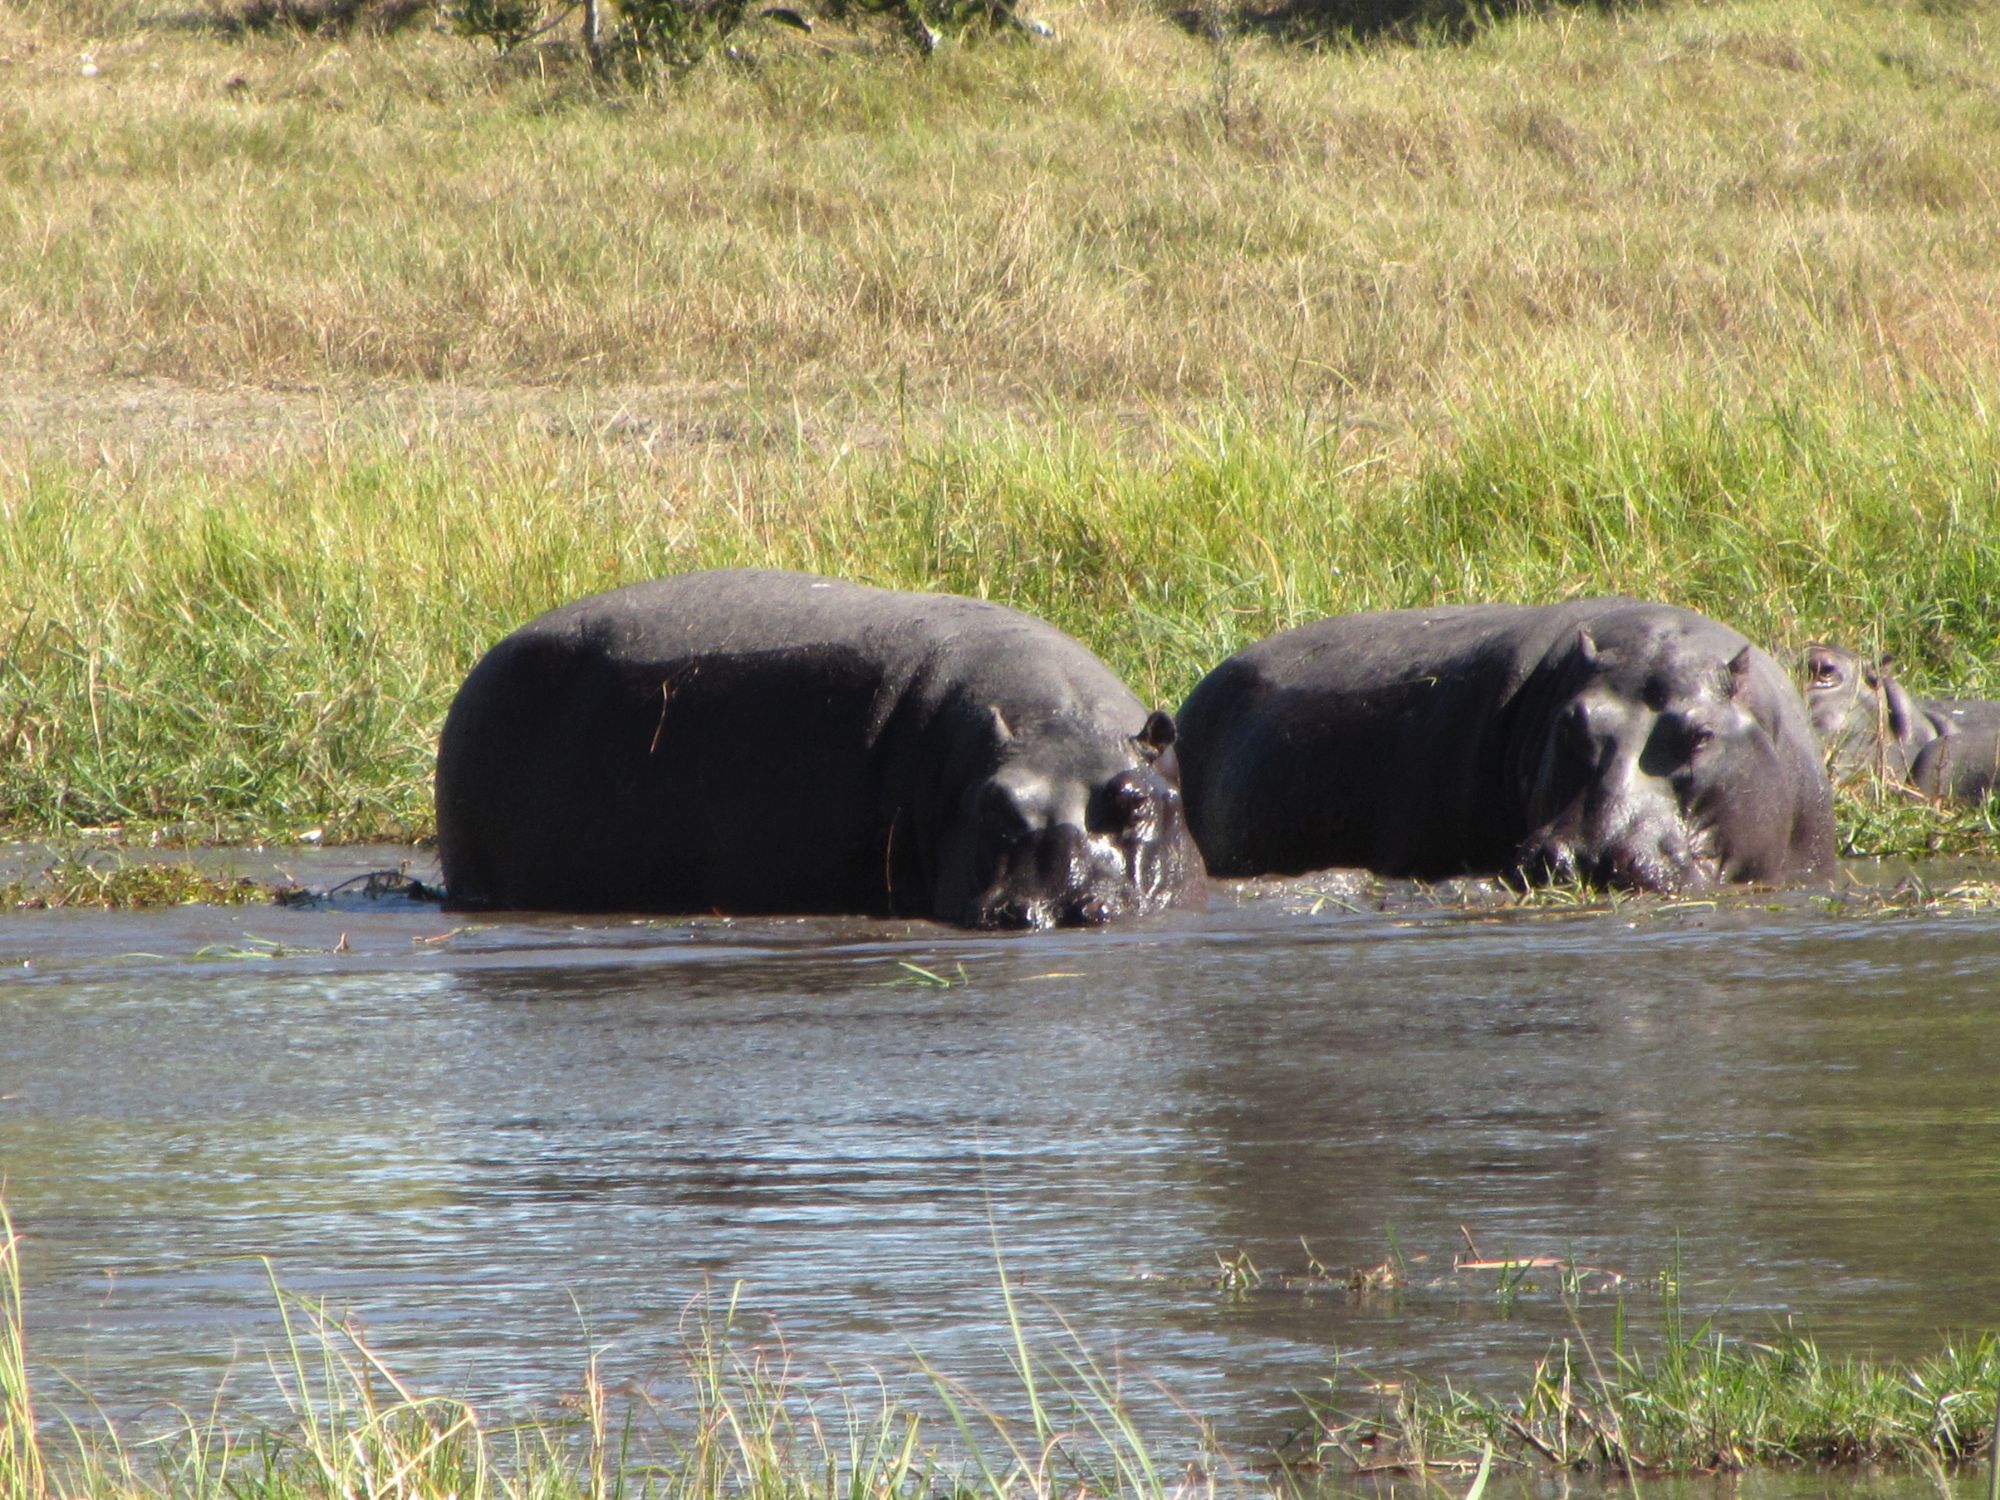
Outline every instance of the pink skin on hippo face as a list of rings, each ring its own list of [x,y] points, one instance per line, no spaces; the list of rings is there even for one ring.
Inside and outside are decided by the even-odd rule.
[[[1676,649],[1671,638],[1652,637],[1602,649],[1587,627],[1577,633],[1570,668],[1578,685],[1557,713],[1526,801],[1533,832],[1521,847],[1520,868],[1529,875],[1668,892],[1702,889],[1724,882],[1778,878],[1784,866],[1772,853],[1790,849],[1792,813],[1787,801],[1758,791],[1785,783],[1785,768],[1772,734],[1755,712],[1752,648],[1746,645],[1724,662],[1712,654]]]
[[[1010,729],[1003,740],[1002,762],[992,775],[967,787],[959,814],[940,840],[940,904],[968,926],[991,928],[1090,925],[1188,903],[1201,878],[1197,854],[1187,832],[1179,788],[1158,764],[1174,733],[1170,715],[1155,713],[1125,747],[1075,746],[1051,766],[1046,735],[1034,756],[1010,753],[1018,742]]]
[[[1826,752],[1831,773],[1841,778],[1867,772],[1900,780],[1908,778],[1917,753],[1939,734],[1938,727],[1887,669],[1887,660],[1869,661],[1846,649],[1815,643],[1807,650],[1805,699],[1812,731]]]
[[[1342,866],[1428,881],[1463,874],[1576,879],[1655,890],[1684,890],[1727,880],[1774,882],[1821,877],[1836,865],[1830,791],[1797,691],[1774,662],[1731,628],[1683,608],[1611,596],[1540,605],[1472,604],[1360,613],[1311,622],[1245,647],[1208,674],[1181,706],[1177,749],[1192,828],[1213,875],[1291,874]]]

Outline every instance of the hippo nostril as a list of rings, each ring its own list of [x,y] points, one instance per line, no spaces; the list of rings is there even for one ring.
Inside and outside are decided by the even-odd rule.
[[[1045,901],[1016,899],[999,900],[981,906],[972,925],[983,930],[1043,930],[1055,925],[1055,919]]]
[[[1079,926],[1102,925],[1116,919],[1129,908],[1121,892],[1099,888],[1084,893],[1066,904],[1063,916],[1064,925]]]

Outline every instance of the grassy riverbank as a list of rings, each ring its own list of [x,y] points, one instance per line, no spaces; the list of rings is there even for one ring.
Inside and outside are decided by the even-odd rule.
[[[1501,1396],[1422,1382],[1344,1397],[1337,1387],[1318,1407],[1313,1450],[1325,1462],[1418,1471],[1434,1467],[1472,1467],[1486,1451],[1531,1469],[1600,1471],[1646,1475],[1697,1473],[1794,1464],[1906,1464],[1936,1473],[1992,1452],[1995,1384],[2000,1381],[2000,1345],[1992,1335],[1973,1336],[1910,1364],[1827,1357],[1811,1338],[1787,1334],[1757,1340],[1728,1335],[1707,1323],[1688,1328],[1676,1314],[1662,1337],[1598,1352],[1567,1342],[1540,1362],[1518,1390]]]
[[[754,485],[721,480],[698,499],[639,483],[633,456],[514,435],[422,453],[344,451],[218,475],[144,466],[125,472],[37,457],[8,501],[0,558],[9,598],[7,757],[0,765],[0,803],[24,833],[106,824],[178,824],[194,836],[321,831],[330,839],[419,836],[429,828],[428,775],[436,730],[459,679],[486,643],[556,601],[632,578],[702,565],[773,562],[899,585],[982,593],[1041,613],[1087,640],[1152,700],[1172,705],[1210,664],[1249,639],[1324,611],[1621,589],[1705,608],[1788,655],[1816,637],[1891,648],[1915,682],[1948,682],[1962,695],[2000,692],[2000,497],[1994,489],[2000,430],[1972,404],[1936,396],[1866,418],[1824,407],[1618,412],[1610,402],[1467,418],[1453,451],[1404,474],[1347,460],[1340,429],[1297,412],[1281,423],[1221,417],[1144,453],[1066,428],[932,442],[830,465],[810,449],[760,459]],[[1892,802],[1852,821],[1920,848],[1936,818],[1894,817]]]
[[[428,767],[445,704],[477,652],[518,621],[576,593],[692,565],[770,563],[983,594],[1041,612],[1098,648],[1146,697],[1170,705],[1229,648],[1324,610],[1623,589],[1706,609],[1786,654],[1816,637],[1893,650],[1918,689],[2000,696],[2000,330],[1983,312],[2000,301],[1991,38],[1974,13],[1910,1],[1860,8],[1769,0],[1555,13],[1486,28],[1467,44],[1308,49],[1193,34],[1142,4],[1057,0],[1058,43],[956,45],[927,64],[830,27],[649,94],[600,95],[558,54],[499,65],[445,36],[227,39],[119,0],[0,11],[0,821],[0,832],[59,836],[106,824],[199,837],[417,838],[430,830]],[[1992,847],[1986,822],[1902,809],[1893,797],[1843,810],[1856,848]]]

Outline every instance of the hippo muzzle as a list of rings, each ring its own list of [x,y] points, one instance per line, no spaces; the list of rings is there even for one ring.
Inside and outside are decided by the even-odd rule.
[[[976,896],[971,913],[971,924],[983,928],[1038,928],[1097,925],[1187,900],[1201,889],[1202,876],[1177,786],[1147,764],[1121,770],[1073,802],[1040,776],[1003,773],[988,784],[980,797]]]
[[[1723,875],[1716,860],[1698,848],[1704,842],[1676,824],[1652,838],[1623,838],[1595,842],[1544,829],[1524,842],[1515,858],[1515,874],[1523,884],[1582,882],[1593,886],[1671,894],[1706,889],[1720,883]]]
[[[1072,825],[1055,825],[1018,841],[1006,850],[994,878],[977,903],[974,925],[984,928],[1041,929],[1058,926],[1098,925],[1123,915],[1137,906],[1137,894],[1121,851],[1104,837],[1093,837]]]
[[[1721,673],[1684,675],[1680,681],[1653,668],[1635,685],[1610,680],[1614,662],[1600,658],[1588,632],[1580,633],[1577,648],[1584,684],[1552,724],[1530,803],[1542,815],[1517,851],[1515,865],[1523,880],[1581,881],[1598,886],[1668,893],[1710,888],[1732,875],[1718,854],[1719,821],[1734,799],[1717,782],[1728,780],[1727,761],[1747,754],[1736,743],[1755,734],[1757,725],[1732,701],[1740,664]]]

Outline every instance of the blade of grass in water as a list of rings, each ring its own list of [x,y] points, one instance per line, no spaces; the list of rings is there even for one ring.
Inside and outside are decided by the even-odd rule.
[[[594,1353],[585,1364],[577,1416],[494,1421],[468,1401],[415,1392],[378,1357],[358,1331],[272,1282],[283,1336],[272,1367],[289,1414],[279,1425],[239,1437],[219,1412],[183,1417],[179,1431],[127,1446],[112,1427],[71,1426],[63,1452],[52,1459],[29,1396],[19,1237],[0,1202],[0,1497],[11,1500],[573,1500],[926,1500],[1176,1500],[1227,1493],[1297,1495],[1287,1473],[1245,1480],[1214,1452],[1195,1416],[1176,1441],[1205,1456],[1182,1472],[1163,1471],[1108,1374],[1066,1327],[1052,1358],[1030,1337],[1016,1286],[1002,1282],[1026,1422],[992,1410],[943,1373],[928,1372],[959,1446],[949,1457],[923,1437],[927,1416],[878,1385],[871,1397],[838,1379],[817,1394],[799,1377],[781,1340],[745,1337],[736,1295],[693,1308],[684,1336],[681,1396],[635,1402],[617,1433]],[[1979,1457],[1992,1436],[2000,1351],[1991,1335],[1900,1366],[1832,1359],[1801,1337],[1749,1342],[1724,1337],[1710,1322],[1685,1328],[1669,1278],[1667,1330],[1654,1348],[1620,1337],[1602,1361],[1566,1342],[1537,1367],[1522,1394],[1505,1399],[1403,1384],[1390,1411],[1321,1415],[1322,1454],[1370,1446],[1370,1470],[1400,1452],[1413,1467],[1477,1467],[1465,1500],[1484,1500],[1499,1463],[1681,1471],[1815,1461],[1904,1462],[1938,1474]]]
[[[11,1500],[38,1500],[45,1494],[45,1476],[27,1370],[19,1253],[20,1242],[4,1202],[0,1200],[0,1477],[6,1481],[0,1492]]]

